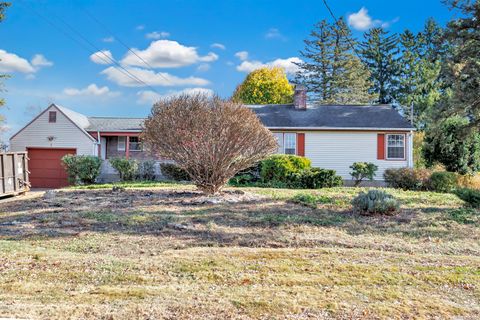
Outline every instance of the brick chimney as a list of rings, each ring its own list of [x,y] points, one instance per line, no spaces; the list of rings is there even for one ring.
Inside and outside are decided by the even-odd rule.
[[[294,98],[293,96],[295,110],[296,109],[301,110],[306,110],[307,108],[307,92],[305,86],[301,85],[296,85],[294,91]]]

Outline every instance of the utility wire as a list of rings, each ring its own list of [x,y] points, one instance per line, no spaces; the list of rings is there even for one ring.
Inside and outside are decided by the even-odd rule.
[[[117,61],[104,53],[104,52],[95,45],[61,18],[57,16],[55,17],[60,21],[77,35],[81,39],[95,49],[97,51],[93,51],[84,44],[60,27],[47,18],[32,7],[28,5],[24,6],[29,9],[42,19],[46,21],[50,25],[58,31],[59,31],[86,50],[90,53],[94,54],[107,64],[113,63],[117,66],[117,70],[121,72],[125,75],[134,80],[150,88],[154,92],[158,93],[156,89],[151,86],[131,73]],[[25,4],[23,0],[19,1]],[[98,54],[101,53],[104,57]]]
[[[338,25],[338,20],[333,12],[327,2],[327,0],[322,0],[327,10],[337,25]],[[361,62],[362,60],[362,59],[358,53],[354,43],[352,41],[349,37],[346,37],[346,38],[352,49],[354,53]],[[343,35],[346,36],[346,34]]]
[[[123,41],[109,28],[97,18],[90,12],[86,9],[82,10],[95,22],[99,25],[106,31],[110,34],[122,45],[130,52],[134,55],[140,60],[149,68],[153,70],[156,69],[139,55],[138,55],[136,51],[134,50]],[[161,73],[157,73],[168,82],[171,82]]]

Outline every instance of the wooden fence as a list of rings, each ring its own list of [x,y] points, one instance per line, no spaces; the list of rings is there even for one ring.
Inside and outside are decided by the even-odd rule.
[[[6,153],[0,153],[0,197],[8,195],[14,195],[24,193],[29,190],[30,185],[29,181],[28,162],[27,152],[8,152]]]

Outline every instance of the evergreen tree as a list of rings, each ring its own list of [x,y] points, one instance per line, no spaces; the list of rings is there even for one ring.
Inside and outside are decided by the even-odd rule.
[[[469,121],[469,129],[479,132],[480,120],[480,7],[480,1],[476,0],[449,0],[448,2],[452,8],[462,11],[462,16],[448,23],[445,36],[450,46],[446,51],[446,57],[442,66],[441,77],[451,94],[443,103],[441,116],[445,118],[454,115],[458,115],[466,117]]]
[[[354,50],[356,43],[352,36],[351,32],[342,18],[335,23],[331,24],[327,21],[323,20],[316,24],[310,35],[309,39],[305,40],[305,49],[300,52],[305,62],[299,63],[300,71],[297,75],[296,80],[306,86],[308,91],[314,98],[318,102],[322,104],[358,104],[367,103],[371,101],[374,97],[367,91],[371,84],[368,79],[370,75],[367,69],[356,56]]]
[[[391,35],[382,28],[373,28],[364,34],[364,41],[360,46],[360,52],[363,62],[368,68],[371,73],[370,78],[373,84],[370,90],[371,93],[378,94],[377,102],[383,104],[391,103],[395,102],[395,98],[398,84],[399,65],[398,64],[398,36],[395,34]]]
[[[442,94],[442,86],[439,77],[443,55],[442,29],[436,23],[433,19],[429,19],[426,23],[424,29],[416,35],[409,30],[404,31],[399,38],[400,47],[399,68],[400,66],[398,91],[396,93],[396,99],[403,109],[404,114],[407,118],[411,118],[411,106],[413,103],[414,109],[414,123],[418,129],[426,127],[432,109],[438,102]]]

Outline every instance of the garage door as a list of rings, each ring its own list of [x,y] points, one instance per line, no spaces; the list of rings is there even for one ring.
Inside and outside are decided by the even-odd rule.
[[[76,149],[52,149],[32,148],[28,148],[28,158],[29,156],[28,169],[30,172],[29,178],[32,187],[37,188],[58,188],[68,186],[68,177],[65,170],[62,165],[61,160],[62,157],[67,154],[76,154]]]

